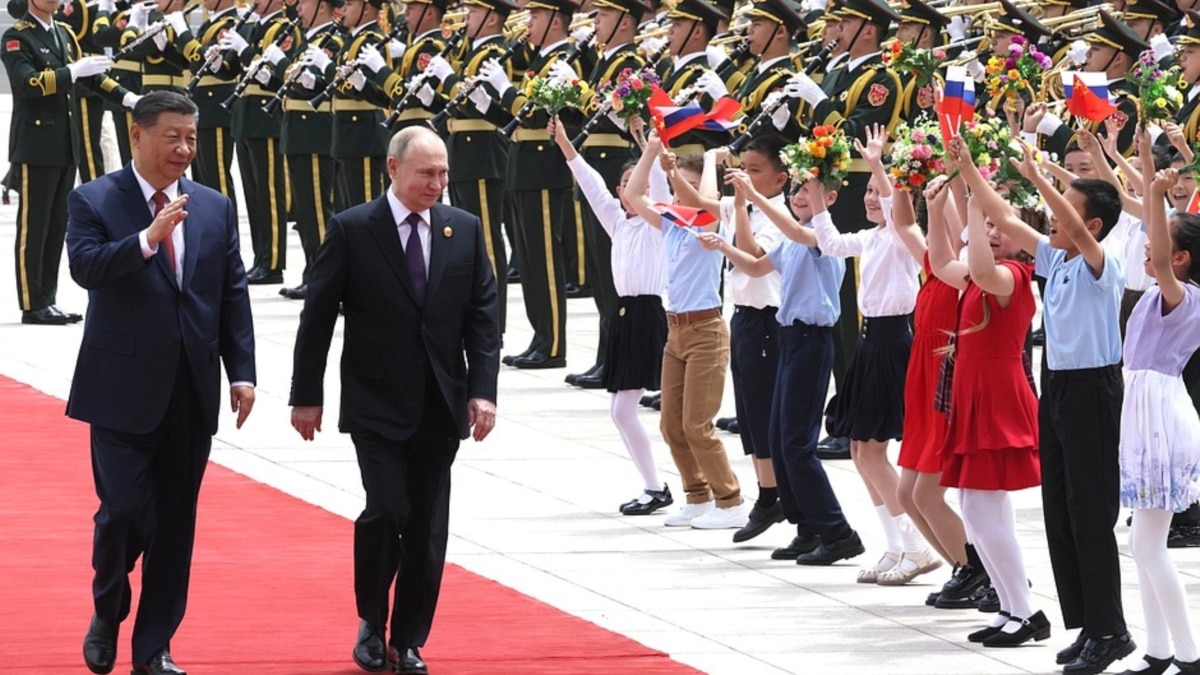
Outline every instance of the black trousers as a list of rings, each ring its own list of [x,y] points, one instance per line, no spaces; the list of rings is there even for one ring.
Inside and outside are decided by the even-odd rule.
[[[105,173],[104,159],[100,143],[105,101],[98,96],[80,96],[81,153],[77,160],[78,170],[81,183],[89,182]]]
[[[1043,508],[1049,551],[1064,622],[1067,628],[1082,627],[1088,636],[1099,637],[1122,634],[1126,629],[1120,593],[1120,573],[1117,545],[1113,529],[1119,515],[1120,476],[1118,462],[1119,424],[1123,395],[1123,384],[1119,366],[1047,372],[1039,412]]]
[[[387,183],[386,156],[380,155],[350,159],[338,160],[337,179],[335,194],[335,209],[340,212],[353,206],[371,201],[384,193]],[[386,151],[386,147],[380,149]]]
[[[837,541],[849,535],[852,530],[845,517],[816,450],[824,412],[826,394],[831,374],[834,350],[833,329],[797,323],[779,328],[779,350],[778,373],[770,409],[770,449],[783,511],[789,522],[795,524],[801,536],[817,534],[826,542]]]
[[[534,332],[529,348],[553,358],[566,357],[566,307],[564,262],[561,253],[563,225],[573,226],[571,193],[569,189],[544,190],[519,190],[511,193],[517,222],[515,228],[517,237],[514,247],[521,261],[521,280],[526,313]]]
[[[181,354],[177,378],[165,417],[154,431],[140,435],[91,426],[92,471],[100,506],[95,516],[93,559],[93,594],[96,616],[119,623],[130,613],[131,595],[129,575],[142,555],[142,585],[132,637],[133,662],[144,663],[170,642],[184,616],[190,577],[198,494],[209,455],[212,440],[202,420],[185,357]]]
[[[772,403],[779,368],[778,323],[776,317],[777,307],[758,308],[737,305],[730,323],[730,363],[739,433],[744,453],[759,459],[770,459],[772,455],[769,443]]]
[[[14,244],[18,302],[22,311],[40,310],[56,303],[59,269],[67,226],[67,198],[75,183],[76,166],[40,166],[14,163],[11,167],[10,182],[19,193],[17,228]]]
[[[234,154],[235,145],[229,127],[219,127],[215,128],[200,128],[197,132],[197,152],[192,164],[194,179],[198,182],[221,193],[236,203],[235,189],[230,170]],[[241,167],[242,171],[246,171],[246,167]]]
[[[283,157],[279,151],[279,142],[277,138],[254,138],[236,140],[236,150],[240,169],[254,255],[253,267],[260,268],[270,272],[280,271],[286,268],[288,206],[289,196],[288,174]]]
[[[498,292],[500,330],[504,331],[506,324],[507,286],[507,273],[508,261],[503,232],[503,215],[505,211],[505,200],[504,179],[480,179],[473,181],[451,182],[448,187],[451,204],[478,216],[482,221],[485,243],[496,279]]]
[[[287,163],[290,179],[293,214],[296,220],[296,228],[305,256],[304,283],[308,278],[308,267],[314,258],[324,238],[327,225],[334,213],[335,169],[335,160],[325,155],[287,155]]]
[[[355,595],[360,618],[378,627],[385,627],[388,617],[388,590],[394,585],[394,595],[390,615],[390,643],[400,649],[423,646],[428,637],[440,590],[447,544],[451,467],[460,442],[441,395],[435,389],[431,374],[421,426],[409,440],[397,441],[369,434],[352,434],[366,496],[366,506],[354,525]]]

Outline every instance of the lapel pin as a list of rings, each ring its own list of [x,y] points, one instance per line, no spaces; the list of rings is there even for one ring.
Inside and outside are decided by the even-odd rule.
[[[451,227],[448,226],[443,229],[443,234],[445,238],[449,238],[453,236],[453,231]]]

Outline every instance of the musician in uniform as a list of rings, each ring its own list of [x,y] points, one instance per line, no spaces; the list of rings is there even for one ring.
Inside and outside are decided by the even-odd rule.
[[[921,0],[906,0],[904,7],[900,11],[900,23],[895,36],[896,40],[925,50],[934,49],[940,45],[944,29],[949,19]],[[903,86],[901,117],[907,121],[913,121],[922,112],[930,119],[935,119],[934,102],[934,80],[943,81],[940,74],[933,74],[933,78],[923,86],[917,87],[918,78],[910,72],[898,72]]]
[[[114,0],[99,0],[96,16],[93,23],[92,39],[102,51],[111,50],[114,59],[109,75],[127,90],[137,93],[141,93],[141,64],[138,59],[121,56],[121,36],[128,24],[131,11],[130,5],[123,0],[121,9]],[[113,120],[119,157],[122,166],[130,162],[132,157],[129,135],[129,130],[132,123],[132,111],[103,99],[104,110],[110,113]]]
[[[175,42],[177,35],[191,37],[186,19],[182,11],[184,0],[157,0],[152,11],[143,3],[134,4],[118,40],[118,49],[128,52],[129,58],[140,62],[142,93],[161,90],[168,90],[183,94],[190,79],[184,75],[188,68],[188,61]]]
[[[470,41],[458,70],[442,55],[433,56],[424,70],[438,83],[439,106],[451,106],[444,111],[449,162],[449,194],[452,205],[479,216],[488,253],[497,282],[500,331],[505,330],[507,294],[506,270],[508,265],[503,232],[503,220],[505,197],[505,177],[510,141],[499,129],[512,118],[493,103],[501,96],[486,81],[475,79],[484,63],[494,58],[512,78],[512,56],[525,51],[524,23],[513,28],[522,34],[510,44],[506,44],[504,31],[509,15],[518,7],[508,0],[466,0],[466,36]]]
[[[709,0],[680,0],[667,15],[672,24],[668,35],[668,49],[671,56],[663,60],[660,87],[677,103],[686,103],[694,100],[700,93],[696,81],[707,72],[712,72],[707,59],[707,47],[718,31],[720,23],[729,19],[725,11]],[[707,131],[691,130],[672,140],[671,149],[677,156],[702,155],[705,150],[726,143],[725,134]]]
[[[306,298],[309,268],[324,237],[327,224],[334,214],[335,162],[330,153],[332,137],[332,103],[327,101],[314,110],[307,102],[321,92],[317,87],[319,70],[315,68],[311,54],[319,52],[326,65],[347,41],[339,22],[334,22],[334,12],[342,6],[342,0],[298,0],[296,9],[305,30],[303,58],[295,60],[285,57],[276,67],[286,78],[276,96],[284,100],[280,136],[280,149],[286,159],[291,193],[291,209],[305,256],[305,266],[300,285],[279,291],[284,297],[302,300]]]
[[[1178,22],[1182,14],[1172,2],[1168,4],[1159,0],[1138,0],[1127,4],[1121,16],[1122,21],[1140,38],[1152,46],[1156,46],[1155,36],[1162,34],[1165,41],[1167,37],[1166,31],[1168,27]],[[1156,59],[1170,54],[1168,41],[1166,54],[1161,55],[1156,48]]]
[[[396,110],[391,128],[393,132],[410,126],[423,125],[435,114],[434,101],[436,93],[423,74],[431,59],[440,55],[457,62],[457,54],[452,53],[458,45],[457,37],[452,43],[442,34],[442,22],[449,0],[410,0],[405,8],[404,17],[411,40],[395,68],[390,67],[378,51],[369,47],[364,50],[362,57],[371,79],[390,99],[390,106]]]
[[[86,79],[75,83],[76,95],[80,103],[81,151],[77,158],[80,182],[87,182],[105,173],[104,159],[100,142],[105,100],[98,92],[92,90]],[[98,55],[103,53],[103,47],[95,41],[95,30],[103,27],[107,19],[102,22],[98,6],[89,4],[84,0],[69,0],[60,6],[57,19],[68,26],[85,55]]]
[[[192,74],[186,89],[199,109],[196,156],[192,166],[195,180],[235,201],[235,189],[230,172],[233,158],[234,146],[230,128],[232,116],[220,104],[231,95],[235,87],[239,68],[236,61],[238,52],[248,47],[236,29],[243,24],[233,0],[202,0],[210,14],[194,33],[176,28],[174,44],[187,60],[188,67]]]
[[[561,250],[564,225],[573,224],[572,177],[562,154],[547,132],[548,112],[527,105],[526,92],[513,86],[503,66],[489,59],[480,69],[480,75],[500,96],[498,105],[517,121],[508,160],[508,186],[515,223],[514,248],[521,261],[521,279],[526,310],[534,335],[528,347],[521,353],[504,357],[503,363],[525,369],[561,368],[566,366],[566,274]],[[577,6],[570,0],[530,0],[525,7],[529,12],[528,40],[539,52],[528,68],[537,77],[549,77],[554,64],[561,60],[580,77],[576,61],[579,52],[568,45],[567,31]]]

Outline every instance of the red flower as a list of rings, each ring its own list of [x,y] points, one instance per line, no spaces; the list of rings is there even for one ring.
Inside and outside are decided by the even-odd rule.
[[[638,91],[642,89],[644,85],[641,80],[637,79],[633,79],[630,81],[630,85],[633,90]]]
[[[909,176],[909,182],[911,186],[917,187],[921,186],[925,181],[924,175],[920,174],[913,174]]]
[[[827,136],[830,132],[829,127],[825,126],[818,126],[813,129],[814,136],[821,137]]]

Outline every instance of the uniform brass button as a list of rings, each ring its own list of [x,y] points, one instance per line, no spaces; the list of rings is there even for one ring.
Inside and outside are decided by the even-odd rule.
[[[537,151],[540,152],[544,150],[544,146],[539,144],[537,147]]]
[[[619,316],[623,317],[626,313],[626,308],[622,306],[619,310]]]
[[[468,143],[472,141],[472,137],[468,135],[469,136],[465,136],[465,142],[469,142]]]
[[[206,93],[209,95],[207,96],[211,98],[214,94],[214,92],[212,92],[211,90]]]
[[[357,115],[353,115],[351,118],[352,123],[353,122],[357,122]]]
[[[301,113],[301,120],[306,120],[307,118],[307,114],[305,113]]]
[[[35,120],[35,124],[36,126],[40,126],[41,124],[41,120]]]
[[[605,159],[607,155],[607,153],[605,152],[601,152],[599,156],[601,160],[602,159]]]

